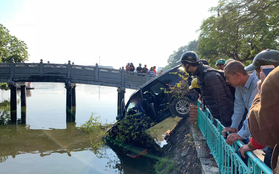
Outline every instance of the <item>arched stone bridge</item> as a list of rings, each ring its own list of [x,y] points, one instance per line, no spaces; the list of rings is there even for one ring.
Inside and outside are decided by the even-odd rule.
[[[86,84],[107,86],[116,87],[118,88],[118,93],[117,106],[119,115],[122,111],[120,106],[124,104],[124,100],[125,88],[137,89],[152,78],[147,74],[128,73],[124,70],[124,66],[120,69],[112,69],[99,67],[97,63],[96,66],[87,66],[75,65],[68,60],[68,64],[61,64],[43,63],[43,60],[41,59],[40,63],[0,63],[0,83],[7,82],[10,88],[11,92],[11,123],[17,123],[17,105],[16,84],[20,84],[21,88],[21,119],[23,123],[25,123],[26,117],[26,97],[25,93],[26,89],[25,82],[46,82],[65,83],[66,93],[66,120],[70,122],[75,121],[75,113],[76,101],[75,84]]]
[[[137,89],[151,78],[149,75],[144,75],[140,76],[136,73],[130,74],[126,73],[123,67],[120,69],[112,69],[99,67],[97,63],[96,66],[84,66],[71,64],[70,61],[66,64],[58,64],[44,63],[43,63],[42,59],[40,63],[0,63],[0,83],[7,82],[11,84],[14,82],[57,82],[69,84],[75,83],[84,84],[99,85],[116,87],[125,88]]]

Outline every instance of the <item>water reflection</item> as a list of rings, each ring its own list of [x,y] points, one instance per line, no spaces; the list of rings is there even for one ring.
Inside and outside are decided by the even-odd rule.
[[[130,159],[132,158],[124,155],[117,154],[119,155],[117,155],[120,160],[120,163],[117,163],[115,166],[118,170],[123,172],[123,174],[151,174],[155,172],[152,169],[155,164],[155,160],[145,157],[141,157],[136,159]]]
[[[9,125],[10,113],[9,91],[4,91],[0,90],[0,162],[1,174],[20,173],[94,173],[111,173],[132,174],[150,173],[149,168],[153,163],[152,159],[146,158],[132,159],[124,154],[116,153],[107,145],[97,146],[92,145],[92,142],[97,143],[100,139],[92,137],[79,130],[79,127],[89,119],[93,111],[95,116],[100,116],[100,120],[102,124],[114,122],[116,114],[117,89],[96,86],[82,85],[77,86],[77,92],[76,123],[66,123],[66,115],[65,110],[66,100],[64,84],[33,83],[35,90],[27,90],[27,116],[26,125],[16,124],[18,125]],[[125,99],[127,100],[134,90],[126,90]],[[21,118],[20,105],[20,100],[18,106],[17,118]],[[20,92],[17,97],[20,99]],[[93,139],[97,141],[90,141]]]
[[[27,153],[38,154],[42,157],[49,155],[53,153],[58,153],[62,154],[65,153],[70,157],[72,152],[82,151],[90,148],[91,144],[86,134],[82,134],[75,125],[75,123],[68,123],[66,129],[39,130],[32,129],[28,126],[20,125],[9,125],[5,127],[0,127],[0,137],[1,135],[0,144],[0,156],[6,159],[7,156],[12,156],[14,159],[18,155]]]
[[[86,134],[77,127],[75,123],[68,123],[66,129],[60,129],[42,130],[30,129],[30,126],[18,125],[9,125],[0,127],[0,165],[12,161],[16,160],[16,164],[20,167],[22,162],[22,156],[29,156],[25,160],[32,163],[43,162],[44,158],[52,156],[50,159],[58,158],[62,164],[66,156],[85,163],[81,173],[104,173],[101,171],[106,171],[106,173],[121,173],[126,174],[147,173],[145,174],[152,173],[150,170],[155,162],[151,159],[143,157],[137,159],[133,159],[123,154],[115,154],[107,145],[95,146],[92,142],[96,143],[103,140],[99,137],[91,137],[95,134]],[[84,152],[86,152],[86,156],[96,156],[88,160],[92,162],[84,162],[82,158],[77,155]],[[75,172],[68,172],[73,173],[82,170],[74,164],[70,164],[75,166]],[[54,173],[58,170],[50,169],[46,173]],[[31,166],[27,165],[28,166],[22,166],[23,170],[27,169]],[[49,165],[53,166],[60,165],[52,162]],[[14,170],[16,171],[20,169],[9,169],[9,173]],[[37,159],[38,155],[43,159]],[[39,161],[34,161],[34,157]],[[97,165],[101,162],[102,166]],[[58,157],[57,154],[63,155]],[[33,158],[29,158],[31,154]]]
[[[113,145],[109,143],[109,147],[115,152],[117,156],[120,161],[114,163],[114,168],[115,168],[122,172],[120,173],[127,174],[150,174],[154,173],[153,166],[155,165],[156,161],[158,158],[158,156],[152,153],[148,152],[148,154],[144,156],[140,156],[136,158],[132,158],[125,153],[123,153],[123,149],[119,149],[119,147],[113,146]]]
[[[90,134],[86,134],[77,127],[75,123],[68,123],[66,129],[60,129],[42,130],[30,129],[30,126],[16,125],[0,126],[0,163],[1,169],[4,168],[6,169],[0,173],[38,173],[37,170],[41,173],[60,173],[57,171],[66,171],[70,168],[73,169],[65,173],[103,173],[103,171],[108,171],[105,173],[115,173],[117,169],[112,165],[107,165],[110,164],[119,163],[119,159],[115,158],[115,154],[107,146],[101,146],[96,149],[92,148],[92,141],[89,140],[95,138]],[[48,166],[49,168],[46,170],[42,168],[40,169],[34,169],[32,164]],[[61,167],[69,162],[70,166],[66,168]],[[16,164],[16,167],[12,167],[11,163]],[[85,158],[89,161],[84,161]],[[41,156],[41,159],[37,158]],[[117,171],[121,173],[123,171]]]

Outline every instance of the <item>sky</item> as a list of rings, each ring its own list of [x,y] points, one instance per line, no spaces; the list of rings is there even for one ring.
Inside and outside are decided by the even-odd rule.
[[[140,63],[147,64],[147,67],[153,66],[162,67],[166,66],[168,57],[181,46],[186,45],[191,41],[197,39],[199,34],[197,31],[202,23],[202,21],[211,15],[209,8],[217,5],[218,0],[132,0],[43,0],[0,0],[0,23],[10,30],[10,34],[15,36],[27,44],[30,56],[28,62],[39,62],[41,58],[45,62],[49,61],[52,63],[66,63],[70,61],[80,65],[94,65],[97,63],[106,66],[112,66],[115,68],[119,68],[131,61],[136,67]]]

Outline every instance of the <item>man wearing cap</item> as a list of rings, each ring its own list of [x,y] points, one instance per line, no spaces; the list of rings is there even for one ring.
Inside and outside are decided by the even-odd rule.
[[[247,71],[251,71],[256,70],[257,72],[258,78],[260,79],[261,66],[266,65],[274,65],[276,68],[279,64],[279,59],[278,54],[279,52],[275,50],[274,50],[266,49],[268,50],[264,50],[258,54],[256,56],[253,60],[252,64],[251,64],[244,69]]]
[[[251,107],[248,118],[248,123],[249,129],[253,138],[254,138],[256,142],[263,146],[269,146],[273,151],[271,162],[271,167],[275,174],[279,174],[279,162],[278,158],[279,150],[279,109],[278,105],[279,101],[279,66],[271,72],[263,82],[260,93],[256,96]],[[248,145],[250,151],[255,149],[254,146]],[[239,150],[243,153],[248,150],[244,150],[246,146]]]
[[[266,148],[264,161],[267,166],[272,167],[270,162],[273,149],[272,149],[275,144],[274,142],[269,144],[266,138],[270,137],[276,137],[279,141],[279,130],[277,130],[277,134],[273,135],[276,131],[275,129],[279,124],[271,120],[279,120],[278,116],[279,110],[278,106],[279,100],[278,96],[279,84],[274,82],[279,82],[278,76],[279,72],[278,68],[272,71],[269,76],[273,76],[265,80],[265,75],[261,72],[260,67],[263,65],[270,65],[279,66],[279,51],[273,50],[264,50],[257,55],[253,60],[252,64],[245,68],[246,71],[251,71],[256,70],[258,77],[263,85],[262,92],[257,95],[254,100],[249,113],[248,120],[248,126],[251,133],[252,137],[247,145],[242,146],[239,150],[243,156],[246,151],[251,151],[257,149],[263,149],[266,145],[270,146]],[[271,114],[276,113],[278,114]],[[265,141],[262,140],[265,139]]]
[[[209,109],[213,117],[219,120],[226,127],[231,125],[231,118],[233,111],[233,102],[234,98],[231,92],[229,87],[224,78],[217,70],[211,71],[209,66],[205,66],[201,63],[197,54],[193,51],[189,51],[182,54],[181,59],[177,62],[180,62],[187,73],[191,73],[198,78],[198,84],[205,103]]]
[[[218,61],[217,59],[216,66],[218,69],[223,71],[225,66],[225,60],[223,59],[219,59]]]

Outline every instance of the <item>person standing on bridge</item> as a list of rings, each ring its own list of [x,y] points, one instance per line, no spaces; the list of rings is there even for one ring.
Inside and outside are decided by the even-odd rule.
[[[155,67],[154,65],[153,70],[155,74],[155,77],[157,75],[156,66]]]
[[[224,71],[227,82],[236,88],[235,94],[234,109],[234,113],[232,116],[232,124],[228,127],[225,128],[222,132],[222,133],[225,138],[225,133],[228,132],[232,132],[228,136],[226,140],[227,144],[231,145],[237,140],[242,140],[246,145],[249,141],[249,139],[250,133],[248,128],[247,117],[249,115],[245,115],[245,119],[241,128],[238,132],[238,129],[239,125],[242,119],[245,112],[245,108],[249,111],[250,108],[255,97],[258,92],[257,87],[258,79],[255,72],[251,75],[248,75],[247,71],[245,71],[244,66],[241,62],[237,61],[232,61],[234,62],[230,62],[225,68]]]
[[[223,125],[227,127],[231,125],[231,117],[233,113],[233,103],[234,97],[228,85],[225,80],[224,76],[222,76],[220,72],[208,66],[204,66],[199,60],[198,56],[194,51],[189,51],[182,54],[181,59],[177,62],[180,62],[187,73],[193,73],[194,76],[197,76],[200,89],[206,105],[209,109],[213,117],[219,120]]]
[[[151,67],[149,71],[149,72],[151,76],[155,76],[155,73],[153,67]]]
[[[133,64],[132,62],[130,65],[130,72],[132,72],[133,73],[135,69],[134,65]]]
[[[130,63],[127,63],[126,67],[126,71],[129,72],[130,70]]]
[[[142,73],[146,73],[144,74],[148,73],[148,70],[147,65],[144,65],[144,68],[142,69]]]
[[[141,64],[140,62],[139,65],[136,69],[137,73],[142,73],[142,69]]]

